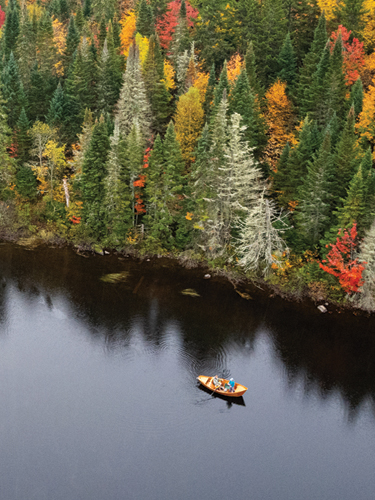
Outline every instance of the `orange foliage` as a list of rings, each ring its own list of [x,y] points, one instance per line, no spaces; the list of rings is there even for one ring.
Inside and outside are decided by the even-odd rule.
[[[344,26],[340,25],[337,30],[331,34],[332,41],[331,42],[331,53],[333,50],[334,46],[339,34],[342,36],[344,65],[346,80],[346,85],[351,86],[359,78],[361,69],[364,67],[365,63],[363,43],[356,38],[350,40],[350,36],[352,32],[347,30]]]
[[[145,207],[142,199],[141,198],[141,192],[136,190],[135,195],[135,209],[137,214],[147,213],[146,212]],[[140,174],[137,180],[133,182],[134,187],[142,188],[145,186],[146,176],[147,175],[142,175]]]
[[[236,80],[240,73],[243,66],[243,57],[239,54],[237,53],[233,55],[232,56],[227,64],[227,74],[229,82],[233,83]]]
[[[127,57],[129,52],[130,47],[136,30],[136,16],[135,11],[131,10],[124,15],[120,21],[122,28],[120,33],[121,49],[122,54]]]
[[[57,50],[58,56],[58,60],[54,66],[57,77],[62,77],[64,72],[63,65],[62,61],[66,47],[66,37],[67,33],[66,28],[58,19],[54,19],[53,24],[52,22],[54,34],[54,40]]]
[[[266,93],[267,110],[265,116],[268,127],[269,141],[265,152],[268,160],[272,168],[275,169],[277,161],[281,154],[283,148],[288,141],[293,143],[293,135],[291,131],[293,117],[291,104],[286,94],[286,83],[277,80]]]
[[[332,275],[338,278],[341,286],[346,293],[350,294],[354,292],[358,292],[363,283],[362,274],[365,266],[359,263],[357,259],[353,259],[354,250],[357,245],[357,235],[356,222],[349,232],[345,229],[341,235],[341,230],[340,228],[335,244],[330,244],[331,249],[327,256],[327,259],[322,261],[324,263],[319,263],[320,268]],[[327,262],[327,265],[322,264]]]
[[[366,93],[365,92],[363,103],[363,107],[362,111],[359,116],[358,121],[356,124],[356,129],[359,134],[361,139],[369,142],[373,147],[375,144],[375,78]]]

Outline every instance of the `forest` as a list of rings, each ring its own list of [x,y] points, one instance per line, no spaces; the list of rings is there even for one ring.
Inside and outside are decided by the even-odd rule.
[[[375,310],[375,82],[375,0],[123,0],[0,0],[0,232],[79,244],[148,254],[181,256],[254,279],[260,279],[286,291],[307,293],[311,298],[350,304],[368,311]]]

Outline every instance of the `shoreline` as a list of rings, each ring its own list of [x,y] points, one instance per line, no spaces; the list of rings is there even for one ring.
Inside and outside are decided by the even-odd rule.
[[[153,253],[144,253],[135,247],[130,247],[119,250],[104,247],[97,243],[95,244],[82,242],[78,245],[55,234],[51,238],[45,239],[41,234],[18,234],[0,231],[0,241],[17,245],[32,250],[43,245],[50,248],[69,248],[80,257],[87,258],[94,256],[116,256],[121,259],[125,257],[141,261],[157,262],[161,259],[172,264],[174,263],[185,269],[200,269],[202,273],[202,279],[221,278],[233,286],[233,290],[244,300],[252,301],[258,295],[272,299],[277,297],[286,302],[302,305],[315,310],[316,314],[335,314],[350,313],[354,316],[372,317],[372,313],[356,307],[349,303],[338,303],[326,297],[313,297],[307,286],[303,289],[289,290],[277,284],[272,284],[259,277],[250,278],[239,268],[234,266],[230,270],[218,267],[212,267],[207,260],[198,260],[190,257],[187,250],[179,254],[167,253],[162,255]]]

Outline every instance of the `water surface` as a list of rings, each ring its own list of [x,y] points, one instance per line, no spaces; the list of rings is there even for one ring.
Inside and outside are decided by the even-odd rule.
[[[115,256],[82,258],[69,249],[50,249],[42,247],[32,251],[9,244],[0,245],[0,498],[7,500],[54,500],[187,499],[367,500],[374,499],[375,427],[375,332],[373,319],[345,314],[319,314],[313,305],[293,304],[271,297],[259,289],[250,290],[251,300],[240,298],[231,284],[219,278],[204,281],[202,269],[185,270],[162,259],[140,262]],[[249,387],[242,403],[235,404],[201,390],[195,381],[198,374],[216,374],[231,377]],[[114,284],[100,280],[105,274],[128,271],[127,280]],[[199,298],[180,293],[187,288],[195,289]]]

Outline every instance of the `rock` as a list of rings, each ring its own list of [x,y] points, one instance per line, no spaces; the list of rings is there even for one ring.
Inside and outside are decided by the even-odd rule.
[[[110,255],[110,252],[105,250],[104,253],[106,255]]]
[[[150,259],[146,259],[147,262],[150,262]]]
[[[326,313],[327,311],[326,307],[324,305],[320,305],[317,307],[320,312],[322,313]]]
[[[94,252],[99,255],[104,255],[104,252],[102,248],[98,245],[94,245],[93,248]]]
[[[204,279],[210,279],[211,277],[211,275],[209,274],[205,274],[204,277]]]

